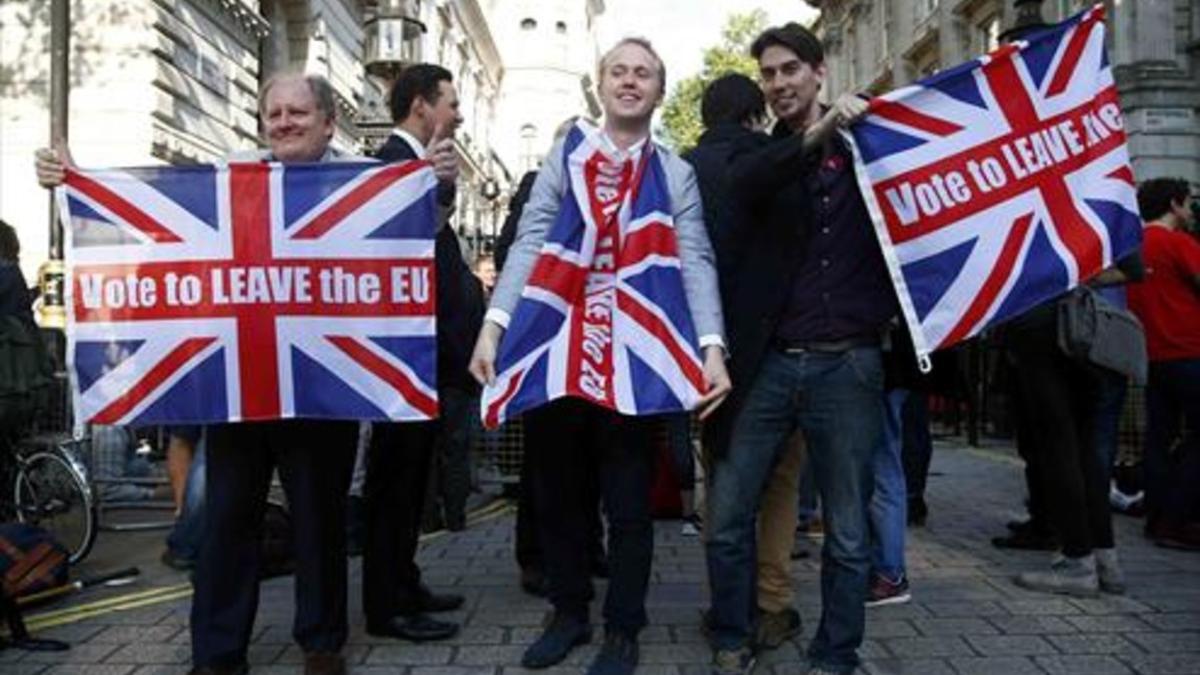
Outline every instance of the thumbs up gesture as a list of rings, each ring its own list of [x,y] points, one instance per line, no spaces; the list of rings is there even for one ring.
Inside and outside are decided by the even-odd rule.
[[[452,133],[447,133],[445,127],[442,123],[438,123],[434,130],[426,157],[430,162],[439,181],[451,183],[456,181],[459,173],[458,158]]]

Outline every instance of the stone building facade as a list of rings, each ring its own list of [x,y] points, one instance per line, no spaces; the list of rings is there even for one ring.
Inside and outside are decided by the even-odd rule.
[[[339,117],[333,145],[347,151],[369,150],[392,127],[385,100],[390,80],[368,71],[368,30],[381,12],[399,6],[422,28],[401,65],[417,60],[439,61],[453,72],[460,91],[465,122],[457,137],[464,166],[455,225],[474,244],[498,222],[504,201],[494,196],[508,188],[508,171],[492,148],[503,66],[480,0],[79,0],[72,0],[69,135],[75,161],[85,167],[211,162],[231,151],[258,146],[257,93],[261,82],[278,70],[294,68],[327,76],[334,87]],[[36,185],[32,164],[33,150],[49,144],[49,0],[0,3],[0,216],[18,229],[24,247],[23,268],[30,282],[48,254],[48,198]]]
[[[578,115],[599,119],[600,108],[595,89],[596,64],[598,59],[597,20],[605,9],[604,0],[488,0],[488,12],[505,64],[505,74],[498,113],[498,128],[503,131],[495,140],[496,151],[518,178],[526,171],[537,168],[551,144],[555,129],[568,117]]]
[[[1119,2],[1107,0],[1109,53],[1125,114],[1134,174],[1140,179],[1167,175],[1181,176],[1200,188],[1200,4],[1193,0],[1143,0]],[[825,44],[830,69],[824,95],[830,98],[847,91],[883,92],[912,82],[945,67],[956,65],[996,47],[1001,33],[1014,24],[1016,13],[1011,0],[806,0],[822,11],[815,28]],[[1047,0],[1042,3],[1042,16],[1049,22],[1061,20],[1092,4],[1089,0]]]

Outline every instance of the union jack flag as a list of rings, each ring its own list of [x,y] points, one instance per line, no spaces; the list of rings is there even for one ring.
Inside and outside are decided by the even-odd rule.
[[[519,413],[564,396],[578,397],[624,414],[640,415],[693,409],[706,387],[698,343],[684,291],[667,179],[652,142],[647,142],[639,156],[625,159],[596,129],[581,122],[568,133],[561,158],[567,183],[560,208],[498,349],[496,382],[484,389],[481,405],[484,424],[491,429]]]
[[[856,148],[858,180],[876,227],[919,357],[953,344],[1064,293],[1118,260],[1140,244],[1141,225],[1117,92],[1104,49],[1104,10],[1098,5],[1059,24],[979,58],[873,100],[868,115],[850,129]]]
[[[129,425],[263,420],[296,417],[393,420],[426,419],[437,416],[433,265],[436,180],[426,162],[391,164],[345,162],[293,165],[259,162],[211,166],[71,171],[57,194],[68,241],[68,353],[77,423]]]

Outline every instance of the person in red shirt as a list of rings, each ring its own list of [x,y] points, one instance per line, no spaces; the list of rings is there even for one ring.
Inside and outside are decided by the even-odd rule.
[[[1195,487],[1200,481],[1200,321],[1200,243],[1186,231],[1196,218],[1188,183],[1182,179],[1160,178],[1144,182],[1138,192],[1139,209],[1145,222],[1143,256],[1146,269],[1144,281],[1128,286],[1128,304],[1144,325],[1150,362],[1144,467],[1147,505],[1146,533],[1160,545],[1200,550],[1200,506],[1195,497]]]

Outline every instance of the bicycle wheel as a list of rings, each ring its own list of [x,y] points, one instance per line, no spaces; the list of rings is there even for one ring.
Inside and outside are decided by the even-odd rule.
[[[87,555],[96,537],[96,508],[88,487],[74,467],[60,454],[52,452],[37,452],[24,460],[16,478],[14,497],[18,520],[41,527],[46,530],[68,550],[70,563],[75,564]]]

